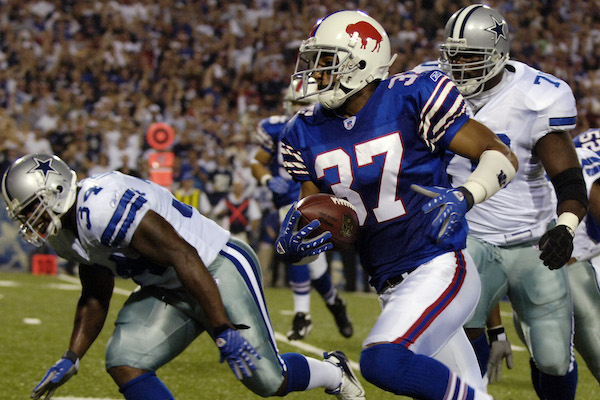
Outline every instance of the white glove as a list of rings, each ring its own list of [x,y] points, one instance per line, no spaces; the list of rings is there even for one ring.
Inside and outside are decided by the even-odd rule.
[[[490,353],[487,372],[489,383],[498,382],[501,380],[502,364],[503,360],[506,359],[506,364],[508,369],[512,369],[513,365],[512,352],[511,345],[507,338],[503,327],[499,326],[488,330],[488,336],[490,344]]]

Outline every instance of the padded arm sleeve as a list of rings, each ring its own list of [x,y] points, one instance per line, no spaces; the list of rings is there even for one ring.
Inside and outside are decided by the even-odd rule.
[[[474,204],[485,201],[509,183],[516,174],[516,170],[508,158],[498,150],[487,150],[482,153],[477,167],[462,186],[470,192],[473,196]]]

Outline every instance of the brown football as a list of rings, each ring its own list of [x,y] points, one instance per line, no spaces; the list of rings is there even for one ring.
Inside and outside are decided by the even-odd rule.
[[[342,250],[354,244],[358,237],[359,224],[355,207],[348,201],[330,194],[321,193],[309,196],[300,200],[297,205],[297,209],[302,213],[299,219],[298,227],[303,227],[313,220],[318,219],[321,224],[310,237],[317,236],[326,231],[330,231],[332,235],[330,240],[333,245],[333,250]]]

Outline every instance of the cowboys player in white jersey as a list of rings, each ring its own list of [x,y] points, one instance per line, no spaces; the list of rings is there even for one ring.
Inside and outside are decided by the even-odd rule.
[[[458,10],[446,23],[444,41],[440,45],[440,68],[452,78],[467,101],[473,119],[485,124],[510,146],[519,159],[519,169],[513,181],[489,200],[472,208],[466,216],[469,226],[468,250],[477,265],[482,281],[481,297],[474,314],[466,324],[471,339],[481,338],[485,343],[484,328],[491,310],[505,295],[509,297],[523,332],[525,342],[531,354],[532,380],[538,397],[546,399],[574,399],[577,379],[577,370],[572,348],[572,309],[567,270],[564,266],[571,256],[574,232],[586,212],[588,200],[581,169],[568,131],[575,127],[577,113],[573,93],[564,81],[509,58],[509,28],[501,14],[485,5],[475,4]],[[474,167],[470,160],[455,156],[451,161],[448,170],[456,186],[464,182]],[[557,208],[553,200],[553,189],[558,199]]]
[[[575,349],[579,352],[593,376],[600,383],[600,269],[600,225],[600,155],[589,149],[596,147],[600,139],[600,130],[592,129],[581,134],[574,139],[577,155],[581,163],[589,200],[589,212],[576,229],[573,243],[574,247],[571,259],[567,262],[570,288],[573,300],[573,312],[575,328],[574,339]],[[517,329],[517,333],[524,342],[522,330]],[[516,327],[519,328],[518,320],[515,316]],[[505,356],[512,357],[508,352]],[[506,350],[510,352],[510,345]],[[503,359],[499,358],[500,364]]]
[[[342,352],[325,353],[325,361],[308,358],[296,353],[279,354],[268,315],[261,285],[260,266],[252,249],[193,208],[178,201],[168,190],[154,183],[117,172],[101,174],[77,182],[76,174],[59,157],[34,153],[18,159],[6,171],[2,180],[2,193],[10,216],[21,224],[21,234],[32,244],[40,245],[46,241],[64,258],[78,262],[82,288],[68,350],[47,372],[30,397],[50,399],[57,388],[78,372],[80,361],[100,333],[106,318],[116,276],[132,279],[142,287],[131,295],[118,315],[113,333],[106,347],[106,368],[126,400],[162,400],[175,398],[157,376],[155,371],[176,357],[204,331],[208,331],[219,349],[222,362],[226,360],[238,379],[253,392],[264,397],[321,387],[343,399],[364,399],[364,392]]]

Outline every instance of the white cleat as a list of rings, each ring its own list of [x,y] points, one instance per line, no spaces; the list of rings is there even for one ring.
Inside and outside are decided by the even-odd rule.
[[[325,390],[326,393],[335,395],[337,399],[344,400],[362,400],[366,399],[364,389],[354,373],[349,363],[347,356],[341,351],[324,352],[325,361],[337,366],[342,369],[342,381],[339,387],[333,390]]]

